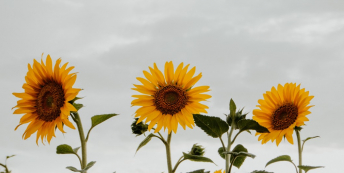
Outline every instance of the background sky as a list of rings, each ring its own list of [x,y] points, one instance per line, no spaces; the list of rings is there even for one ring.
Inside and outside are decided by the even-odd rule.
[[[326,167],[309,172],[317,173],[340,172],[344,163],[344,141],[341,129],[343,121],[344,71],[344,1],[291,0],[287,1],[238,1],[176,0],[172,1],[150,0],[97,1],[83,0],[48,0],[18,1],[0,0],[0,50],[1,54],[0,73],[1,88],[0,93],[0,163],[4,163],[6,155],[16,154],[6,162],[13,173],[68,173],[66,166],[80,167],[77,158],[72,155],[56,155],[56,145],[67,144],[76,147],[80,146],[78,132],[65,126],[65,135],[58,131],[50,143],[35,145],[35,135],[24,141],[21,137],[26,128],[26,124],[14,131],[22,115],[14,115],[12,109],[18,99],[11,94],[15,92],[23,92],[22,87],[27,70],[27,64],[40,59],[42,53],[51,55],[54,61],[61,57],[63,62],[75,67],[74,72],[79,72],[74,88],[83,88],[79,95],[85,98],[79,101],[86,106],[79,111],[85,131],[90,128],[90,118],[95,114],[116,113],[120,114],[93,129],[88,144],[88,161],[98,161],[89,173],[154,173],[167,172],[165,149],[163,144],[155,138],[135,155],[136,148],[145,137],[133,135],[130,128],[134,113],[138,107],[131,107],[132,95],[138,93],[130,89],[138,82],[135,77],[144,77],[142,72],[155,62],[162,69],[166,61],[173,61],[175,65],[182,62],[196,67],[196,74],[202,72],[203,76],[196,86],[210,85],[212,98],[203,103],[209,106],[208,115],[225,118],[224,114],[229,113],[228,106],[229,100],[233,98],[238,107],[245,107],[244,111],[249,112],[247,118],[252,118],[252,111],[265,92],[270,90],[272,86],[289,82],[299,83],[315,97],[311,102],[314,107],[310,109],[309,121],[301,132],[301,139],[318,135],[322,137],[307,142],[304,151],[303,164]],[[211,158],[216,164],[186,161],[181,164],[177,171],[183,173],[203,168],[212,172],[224,168],[225,162],[217,153],[217,149],[221,146],[220,141],[208,136],[197,127],[184,130],[179,126],[177,134],[172,136],[172,160],[173,166],[183,152],[189,152],[194,142],[203,145],[206,149],[205,156]],[[288,154],[298,164],[297,146],[284,141],[277,147],[274,143],[260,144],[255,136],[245,133],[236,140],[236,144],[242,143],[249,151],[257,156],[255,159],[248,158],[240,169],[234,168],[233,173],[248,173],[254,170],[263,170],[268,161],[280,155]],[[278,173],[293,173],[296,169],[288,162],[269,165],[265,170]]]

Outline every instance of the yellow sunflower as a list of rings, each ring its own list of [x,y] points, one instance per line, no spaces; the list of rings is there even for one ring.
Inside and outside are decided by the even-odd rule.
[[[222,173],[222,171],[223,170],[218,170],[213,173]],[[225,171],[223,171],[223,173],[225,173]]]
[[[174,72],[173,62],[165,62],[164,76],[154,62],[154,68],[149,67],[150,73],[144,70],[143,73],[146,78],[136,77],[143,85],[135,85],[134,83],[135,88],[131,88],[143,94],[141,95],[132,95],[136,98],[131,102],[132,106],[142,106],[135,113],[135,117],[140,117],[137,124],[145,119],[145,123],[149,122],[148,130],[152,129],[155,124],[157,124],[155,131],[156,132],[160,131],[162,127],[167,128],[169,135],[172,130],[176,133],[177,131],[178,123],[185,129],[186,126],[193,129],[194,123],[193,114],[203,113],[207,113],[208,106],[204,105],[198,102],[211,98],[211,96],[203,93],[209,91],[209,86],[200,86],[192,88],[195,83],[202,77],[201,73],[193,78],[196,68],[194,67],[188,71],[189,65],[183,66],[183,63],[179,64]]]
[[[258,139],[260,141],[261,139],[263,144],[270,140],[273,142],[276,140],[277,147],[284,136],[288,141],[289,143],[293,144],[293,140],[292,136],[295,126],[299,127],[303,125],[305,121],[309,121],[306,115],[310,114],[309,108],[313,107],[313,105],[309,105],[314,96],[309,96],[309,91],[305,91],[305,89],[300,89],[300,85],[296,86],[296,83],[287,83],[283,86],[279,84],[277,88],[272,87],[271,91],[272,92],[268,91],[263,95],[264,99],[257,100],[260,105],[257,105],[260,109],[253,110],[253,119],[259,123],[262,126],[266,127],[271,133],[256,133],[256,135],[260,135]]]
[[[71,111],[77,111],[72,104],[67,102],[75,98],[81,89],[72,88],[75,82],[77,77],[75,73],[68,74],[74,67],[72,66],[67,68],[67,63],[66,63],[60,67],[61,59],[57,59],[54,69],[50,55],[47,56],[45,65],[42,59],[40,63],[34,60],[32,68],[28,63],[28,71],[25,77],[26,84],[25,82],[22,87],[26,91],[23,93],[14,93],[12,94],[22,100],[17,101],[16,109],[13,114],[25,114],[20,120],[19,125],[14,129],[16,130],[20,125],[29,123],[23,135],[24,140],[28,138],[34,133],[37,132],[36,142],[38,145],[38,139],[41,138],[43,144],[43,139],[46,139],[49,143],[54,135],[55,138],[55,128],[57,127],[61,132],[66,133],[63,129],[63,124],[75,130],[74,126],[68,119]]]

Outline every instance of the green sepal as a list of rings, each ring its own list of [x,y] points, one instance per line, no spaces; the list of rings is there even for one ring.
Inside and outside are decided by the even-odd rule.
[[[92,161],[90,162],[89,162],[83,170],[85,171],[91,168],[96,162],[97,161]]]
[[[77,111],[83,107],[83,104],[73,103],[74,108],[75,107]]]
[[[244,108],[242,108],[242,109],[236,112],[234,117],[235,123],[235,129],[238,129],[237,125],[238,121],[243,120],[241,119],[246,119],[246,115],[249,113],[242,113]],[[229,115],[227,115],[226,121],[229,126],[232,126],[232,117]]]
[[[136,154],[138,150],[144,146],[150,141],[152,137],[159,137],[153,134],[151,132],[139,145],[136,151]]]
[[[205,133],[214,138],[216,138],[221,137],[223,133],[227,132],[229,129],[229,127],[227,123],[218,117],[208,116],[203,115],[199,114],[193,114],[196,125],[202,129]]]
[[[10,156],[6,156],[6,159],[8,159],[15,156],[16,155],[12,155]]]
[[[212,160],[206,157],[193,155],[185,153],[184,151],[183,153],[184,159],[187,160],[198,162],[210,162],[215,164],[216,165]]]
[[[303,165],[299,165],[298,167],[303,170],[306,172],[304,173],[306,173],[310,170],[320,168],[324,168],[324,166],[311,166]]]
[[[226,154],[231,154],[230,159],[231,164],[233,161],[234,159],[234,161],[233,165],[239,169],[245,160],[247,156],[254,158],[256,156],[247,152],[249,151],[243,146],[244,145],[238,144],[232,151],[227,153],[226,151],[225,154],[228,153]]]
[[[232,119],[235,119],[236,107],[236,106],[235,102],[231,99],[229,105],[230,110],[229,108],[230,112],[230,117],[232,117]]]
[[[65,168],[68,169],[74,172],[84,172],[81,170],[79,170],[72,166],[69,166]]]
[[[91,118],[92,124],[91,128],[93,128],[99,124],[109,119],[110,118],[115,116],[119,114],[112,113],[114,114],[108,114],[96,115],[92,117]]]
[[[196,170],[191,172],[186,172],[189,173],[210,173],[210,171],[206,171],[203,169],[198,169],[200,170]]]
[[[82,97],[75,97],[75,98],[69,101],[68,102],[72,104],[76,102],[74,101],[84,98]]]
[[[243,119],[239,121],[238,122],[238,127],[240,130],[240,132],[250,130],[254,130],[260,133],[269,133],[269,130],[266,128],[260,125],[259,124],[259,123],[254,120],[250,119]]]
[[[62,144],[58,146],[57,145],[56,152],[58,154],[75,154],[75,153],[71,146],[70,146],[66,144]]]
[[[274,173],[272,172],[268,172],[264,170],[256,170],[250,173]]]
[[[287,161],[293,164],[294,164],[291,159],[289,155],[283,155],[279,156],[271,160],[267,163],[265,167],[266,167],[271,164],[276,162],[283,161]]]
[[[225,155],[224,152],[226,151],[225,148],[222,147],[221,146],[218,150],[219,155],[224,159],[225,159]]]

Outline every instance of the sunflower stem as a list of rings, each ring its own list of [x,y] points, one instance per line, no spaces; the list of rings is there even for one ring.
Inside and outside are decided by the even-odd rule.
[[[226,152],[230,152],[231,147],[232,143],[231,139],[234,128],[235,129],[234,125],[235,127],[235,122],[236,121],[232,120],[231,128],[230,132],[228,136],[228,143],[227,147]],[[230,161],[230,155],[228,154],[225,155],[226,163],[226,173],[229,173],[229,168],[231,164]]]
[[[302,153],[301,142],[300,133],[298,129],[296,128],[295,127],[296,137],[297,135],[298,146],[298,150],[299,162],[299,166],[303,165],[302,164]],[[299,168],[299,173],[302,173],[302,170],[303,169]]]
[[[74,118],[76,118],[74,120],[77,125],[79,133],[81,145],[82,154],[82,158],[81,169],[84,169],[86,167],[87,163],[87,158],[86,141],[83,128],[82,126],[81,119],[78,113],[79,112],[74,112],[76,113],[72,113],[74,114]],[[87,173],[86,170],[85,173]]]
[[[168,173],[173,173],[172,170],[171,155],[170,149],[170,145],[172,134],[171,132],[169,135],[168,133],[167,141],[166,145],[165,143],[166,149],[167,163],[168,169]]]

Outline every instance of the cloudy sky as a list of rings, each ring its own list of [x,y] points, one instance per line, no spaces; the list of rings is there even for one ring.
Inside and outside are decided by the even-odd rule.
[[[51,55],[54,61],[60,58],[76,68],[72,72],[79,72],[75,87],[85,89],[78,95],[85,98],[79,101],[86,106],[79,111],[86,131],[90,126],[90,118],[95,114],[114,113],[120,114],[97,127],[92,131],[88,144],[88,161],[98,161],[89,173],[154,173],[167,172],[165,150],[164,145],[157,139],[153,139],[150,143],[135,154],[138,145],[145,137],[132,135],[130,127],[136,107],[131,107],[132,95],[137,93],[129,88],[139,83],[135,77],[143,77],[142,71],[147,70],[155,61],[162,70],[165,61],[172,61],[176,64],[183,62],[196,67],[196,73],[202,72],[203,77],[196,85],[210,85],[212,98],[203,104],[209,105],[208,115],[224,118],[224,113],[228,113],[228,104],[231,97],[239,107],[244,107],[250,119],[258,100],[263,98],[262,94],[281,83],[296,82],[315,96],[311,102],[314,106],[308,116],[309,120],[301,133],[301,139],[318,135],[322,137],[307,142],[304,151],[303,164],[326,167],[310,172],[317,173],[338,172],[343,164],[344,142],[340,127],[344,121],[343,115],[344,75],[344,1],[318,1],[314,0],[294,1],[235,1],[179,0],[170,1],[152,0],[95,1],[85,0],[50,0],[18,1],[0,0],[0,50],[1,54],[0,73],[1,88],[0,95],[0,163],[4,163],[6,155],[17,155],[8,160],[8,166],[15,173],[52,173],[71,172],[64,167],[71,166],[80,167],[76,156],[55,154],[57,145],[68,144],[74,147],[80,146],[77,130],[65,128],[67,133],[63,134],[58,131],[56,137],[48,144],[36,146],[35,136],[23,141],[21,137],[26,128],[26,124],[14,131],[19,122],[21,115],[13,115],[12,107],[16,105],[17,98],[12,95],[13,92],[23,92],[22,86],[27,70],[27,63],[33,64],[33,59],[40,60],[42,53]],[[184,130],[179,126],[177,134],[172,136],[172,163],[176,162],[183,152],[189,151],[194,143],[202,144],[206,149],[205,155],[213,160],[217,165],[206,163],[183,162],[177,171],[182,173],[198,169],[205,169],[212,172],[224,168],[224,160],[218,156],[217,151],[221,144],[219,140],[209,137],[198,128]],[[278,147],[273,143],[261,145],[255,136],[247,133],[240,136],[235,143],[241,143],[252,153],[257,155],[256,159],[247,158],[241,169],[234,168],[235,173],[246,173],[256,170],[263,170],[269,160],[280,155],[289,154],[296,164],[298,162],[297,147],[283,140]],[[272,172],[289,173],[295,170],[291,164],[283,162],[268,166],[265,170]]]

